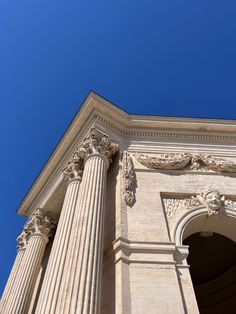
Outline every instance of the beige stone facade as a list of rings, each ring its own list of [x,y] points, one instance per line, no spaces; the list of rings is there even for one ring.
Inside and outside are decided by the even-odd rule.
[[[14,265],[0,302],[0,314],[23,314],[27,313],[48,314],[159,314],[236,313],[236,125],[236,121],[228,120],[133,115],[127,113],[91,91],[58,145],[18,209],[19,214],[29,217],[22,233],[18,238],[18,250]]]

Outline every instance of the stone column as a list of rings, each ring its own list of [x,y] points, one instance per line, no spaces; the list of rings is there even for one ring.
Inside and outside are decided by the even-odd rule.
[[[14,282],[14,286],[12,290],[8,300],[2,311],[3,314],[23,314],[27,313],[28,308],[31,298],[44,253],[46,245],[50,236],[52,231],[55,227],[50,218],[42,214],[42,210],[37,209],[25,227],[25,230],[29,236],[29,240],[16,277]]]
[[[103,247],[103,234],[104,212],[106,192],[106,184],[107,170],[112,157],[118,150],[118,145],[111,143],[107,136],[103,135],[95,129],[92,129],[89,135],[84,141],[83,146],[77,151],[85,160],[82,184],[80,189],[74,222],[72,227],[73,231],[69,245],[69,253],[67,257],[59,294],[57,301],[53,310],[43,313],[72,314],[78,313],[83,314],[94,314],[99,313],[102,263]]]
[[[17,254],[10,274],[3,293],[0,303],[0,312],[1,314],[2,310],[7,302],[8,302],[8,299],[14,286],[15,279],[19,269],[25,250],[28,238],[28,236],[24,229],[21,234],[17,237]]]
[[[73,232],[72,224],[74,219],[75,211],[77,203],[80,184],[81,182],[83,159],[82,160],[76,152],[73,157],[73,161],[69,163],[68,167],[63,171],[64,177],[68,180],[68,184],[65,197],[60,216],[57,228],[45,274],[39,297],[37,304],[36,313],[55,313],[54,308],[58,298],[58,291],[60,287],[62,275],[65,270],[65,264],[66,256],[70,253],[68,250],[68,244]]]

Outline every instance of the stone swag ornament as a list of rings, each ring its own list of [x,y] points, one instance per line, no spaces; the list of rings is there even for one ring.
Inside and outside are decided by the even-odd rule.
[[[151,169],[176,170],[187,169],[195,171],[206,171],[223,172],[236,173],[236,162],[229,160],[209,155],[200,154],[184,153],[177,153],[155,154],[146,154],[136,153],[135,156],[136,160],[144,166]]]

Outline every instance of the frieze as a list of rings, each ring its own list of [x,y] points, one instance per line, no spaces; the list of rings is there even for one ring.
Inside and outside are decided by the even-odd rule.
[[[223,172],[236,173],[236,162],[229,160],[209,155],[200,154],[182,153],[153,154],[146,154],[136,153],[135,157],[138,162],[144,166],[151,169],[176,170],[187,169],[195,171]]]
[[[208,216],[212,215],[217,214],[223,215],[226,208],[236,210],[236,200],[226,199],[224,195],[221,195],[219,191],[214,189],[208,189],[200,194],[195,195],[184,198],[172,197],[164,197],[162,198],[165,211],[168,220],[170,219],[178,213],[176,212],[189,210],[203,205],[207,208]]]
[[[128,152],[124,151],[122,155],[122,168],[121,172],[122,174],[122,196],[124,200],[127,205],[131,206],[134,204],[135,200],[135,190],[136,182],[134,169],[132,159]]]

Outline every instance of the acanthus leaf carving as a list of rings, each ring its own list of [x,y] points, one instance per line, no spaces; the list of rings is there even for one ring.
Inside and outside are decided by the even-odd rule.
[[[112,162],[112,158],[114,154],[118,151],[119,145],[112,142],[108,136],[102,133],[94,127],[90,129],[88,136],[84,139],[82,143],[76,150],[71,161],[68,162],[68,166],[63,170],[63,175],[65,179],[70,180],[76,178],[81,179],[83,171],[84,166],[84,162],[87,157],[92,154],[100,154],[106,157],[110,165]]]
[[[127,205],[131,206],[134,204],[135,200],[135,188],[136,182],[134,169],[132,159],[128,152],[124,150],[122,158],[122,196],[124,200]]]
[[[28,242],[28,236],[27,232],[23,229],[23,230],[19,236],[17,238],[17,251],[23,250],[25,249]]]
[[[83,164],[83,160],[81,156],[76,152],[75,152],[73,156],[73,158],[71,162],[68,162],[68,164],[67,168],[64,169],[63,172],[64,177],[68,180],[76,178],[80,178],[81,180],[82,174]]]
[[[78,148],[77,152],[79,156],[83,159],[85,159],[88,155],[96,153],[103,155],[108,159],[109,163],[111,163],[113,155],[117,152],[119,148],[118,144],[112,143],[108,136],[102,133],[98,130],[95,128],[91,128],[89,134],[84,140],[81,147]]]
[[[28,235],[29,239],[32,235],[36,234],[40,235],[41,234],[47,237],[48,238],[53,235],[53,231],[56,227],[56,225],[52,219],[53,218],[51,218],[43,213],[43,212],[40,208],[35,211],[35,212],[26,224],[24,228],[24,230]]]

